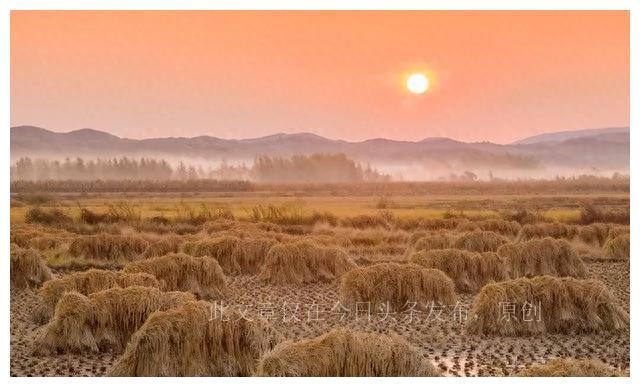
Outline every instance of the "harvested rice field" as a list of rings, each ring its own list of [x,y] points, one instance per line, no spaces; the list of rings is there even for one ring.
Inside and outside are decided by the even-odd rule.
[[[481,194],[353,196],[346,198],[325,194],[279,195],[279,189],[266,194],[195,194],[186,200],[183,194],[50,194],[47,204],[31,205],[27,194],[13,194],[11,212],[10,372],[12,376],[533,376],[625,376],[630,372],[629,310],[630,298],[628,194],[596,189],[591,192],[554,192],[520,197],[514,193]]]

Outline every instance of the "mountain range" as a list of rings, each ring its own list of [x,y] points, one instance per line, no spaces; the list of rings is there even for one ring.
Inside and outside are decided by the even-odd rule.
[[[510,144],[499,144],[488,142],[464,142],[446,138],[429,138],[419,141],[402,141],[379,138],[356,142],[328,139],[312,133],[278,134],[252,139],[223,139],[210,136],[137,139],[122,138],[105,132],[92,129],[82,129],[64,133],[55,132],[34,126],[11,127],[11,156],[12,162],[25,155],[32,158],[63,159],[67,157],[106,158],[126,156],[131,157],[162,157],[170,161],[185,160],[210,163],[225,160],[229,162],[251,162],[255,157],[263,155],[287,157],[296,154],[329,153],[343,153],[361,163],[367,163],[383,171],[404,176],[432,177],[467,171],[478,173],[497,172],[511,177],[520,175],[549,176],[583,173],[629,172],[630,139],[628,127],[607,128],[548,133],[522,139]]]

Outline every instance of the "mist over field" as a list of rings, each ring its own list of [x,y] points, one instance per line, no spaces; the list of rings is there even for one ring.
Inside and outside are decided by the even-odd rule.
[[[206,136],[190,138],[178,137],[137,140],[122,138],[98,130],[84,129],[60,134],[34,126],[11,127],[12,180],[81,179],[210,179],[279,182],[341,182],[390,180],[397,181],[456,181],[510,179],[546,179],[584,175],[603,176],[629,173],[629,128],[612,128],[550,133],[523,139],[510,144],[496,144],[488,142],[467,143],[445,138],[428,138],[417,142],[374,139],[358,142],[331,140],[311,133],[279,134],[253,139],[229,140]]]

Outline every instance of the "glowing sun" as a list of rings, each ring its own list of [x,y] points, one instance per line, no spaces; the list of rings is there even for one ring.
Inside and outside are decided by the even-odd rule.
[[[429,86],[429,80],[425,74],[419,73],[414,73],[407,78],[406,85],[408,91],[414,94],[424,94],[428,90]]]

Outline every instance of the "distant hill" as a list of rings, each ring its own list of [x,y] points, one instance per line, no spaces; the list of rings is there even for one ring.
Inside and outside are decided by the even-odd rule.
[[[572,139],[583,138],[593,138],[614,140],[628,141],[630,132],[628,127],[615,127],[613,128],[587,129],[582,130],[566,131],[541,134],[516,141],[512,144],[521,145],[548,142],[559,142]]]
[[[59,133],[32,126],[11,127],[11,161],[23,156],[34,158],[63,159],[67,157],[106,158],[126,156],[133,157],[161,157],[170,161],[187,159],[202,162],[251,162],[259,155],[281,156],[285,157],[297,154],[328,153],[342,153],[364,164],[368,163],[377,168],[400,177],[422,179],[469,171],[484,175],[490,171],[495,175],[513,176],[560,175],[592,172],[629,171],[629,128],[611,128],[549,133],[531,137],[505,145],[486,142],[467,143],[447,138],[428,138],[418,142],[383,139],[374,139],[358,142],[328,139],[311,133],[279,134],[250,139],[223,139],[210,136],[154,138],[140,140],[121,138],[105,132],[91,129],[83,129],[65,133]]]

